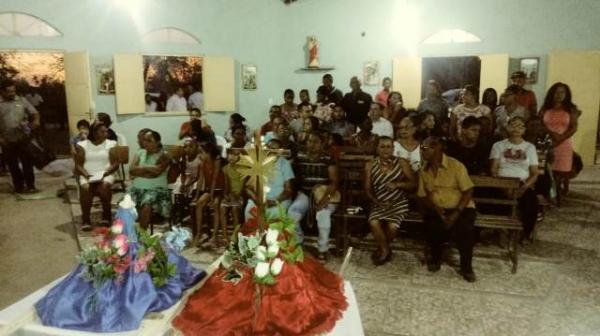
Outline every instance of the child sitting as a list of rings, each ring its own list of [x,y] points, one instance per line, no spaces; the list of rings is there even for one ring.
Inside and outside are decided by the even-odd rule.
[[[239,214],[244,202],[242,197],[243,181],[241,174],[236,170],[240,157],[241,149],[233,148],[228,151],[228,159],[229,163],[222,169],[225,177],[224,182],[224,194],[220,209],[220,219],[226,242],[228,244],[227,225],[227,218],[228,210],[230,210],[233,218],[234,227],[236,227],[240,224],[239,219]]]
[[[213,230],[211,240],[211,245],[217,246],[217,233],[219,226],[219,210],[223,192],[224,184],[224,177],[222,169],[222,161],[220,155],[220,151],[213,142],[209,142],[201,144],[200,159],[201,163],[198,167],[198,179],[199,179],[195,213],[196,223],[196,232],[195,243],[200,246],[207,240],[202,236],[204,209],[208,207],[213,211]]]
[[[78,121],[76,125],[78,132],[76,135],[71,138],[70,143],[70,151],[72,156],[75,156],[76,152],[76,145],[77,143],[82,141],[87,140],[89,133],[90,128],[90,124],[87,120],[83,119],[82,119]]]

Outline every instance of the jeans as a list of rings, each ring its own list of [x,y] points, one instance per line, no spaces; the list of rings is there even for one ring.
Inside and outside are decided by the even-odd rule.
[[[326,252],[329,248],[329,239],[331,228],[331,216],[337,208],[337,204],[328,204],[328,206],[316,212],[315,216],[319,233],[318,244],[318,248],[319,252]],[[288,215],[295,221],[297,237],[299,243],[302,243],[304,236],[300,222],[308,212],[310,201],[309,197],[303,193],[299,193],[298,195],[291,205],[288,210]]]
[[[457,243],[460,255],[461,270],[468,272],[472,271],[472,260],[474,241],[474,225],[476,214],[475,209],[471,208],[465,208],[460,214],[455,223],[449,229],[438,214],[433,211],[427,211],[425,218],[425,224],[428,243],[431,250],[431,258],[433,263],[441,263],[442,244],[452,236]]]
[[[27,147],[28,143],[28,139],[16,142],[9,142],[2,146],[4,159],[10,171],[15,191],[22,191],[26,185],[29,189],[35,188],[35,181],[33,167],[33,160]],[[22,170],[19,164],[20,161],[22,168]]]

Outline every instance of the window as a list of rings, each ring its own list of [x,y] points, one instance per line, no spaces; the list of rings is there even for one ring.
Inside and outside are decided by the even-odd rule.
[[[177,28],[162,28],[146,33],[142,39],[144,43],[168,43],[191,44],[200,44],[200,42],[197,38],[190,34],[184,31]]]
[[[424,44],[439,44],[462,43],[472,43],[481,42],[481,39],[475,35],[466,31],[459,29],[444,29],[432,35],[423,41]]]
[[[44,21],[31,15],[20,13],[0,13],[0,36],[25,36],[29,37],[33,36],[52,37],[58,37],[63,35],[59,31]]]

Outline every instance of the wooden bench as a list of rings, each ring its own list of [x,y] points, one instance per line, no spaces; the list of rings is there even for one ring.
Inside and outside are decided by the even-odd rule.
[[[349,226],[349,221],[361,221],[366,222],[368,218],[367,200],[359,198],[365,195],[364,188],[362,183],[364,175],[364,164],[373,157],[369,155],[360,155],[343,153],[338,163],[341,180],[342,202],[334,217],[336,251],[338,255],[343,255],[350,245]],[[496,189],[507,195],[507,198],[494,198],[474,197],[475,203],[481,205],[494,205],[507,207],[509,214],[486,214],[478,213],[474,227],[497,229],[507,231],[509,235],[509,243],[507,247],[508,257],[512,265],[511,272],[516,273],[518,266],[518,242],[522,226],[517,214],[518,201],[516,192],[520,186],[519,179],[484,176],[470,176],[476,190],[481,188]],[[421,223],[423,219],[420,213],[412,209],[407,215],[403,222]],[[355,206],[365,207],[364,212],[357,214],[347,214],[346,209]]]

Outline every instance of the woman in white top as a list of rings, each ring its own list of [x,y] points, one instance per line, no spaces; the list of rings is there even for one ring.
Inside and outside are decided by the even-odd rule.
[[[537,219],[538,201],[534,187],[538,174],[538,157],[535,145],[524,140],[523,136],[525,132],[525,122],[522,117],[516,116],[509,119],[506,129],[509,138],[495,143],[492,148],[490,155],[492,162],[491,172],[492,176],[519,178],[522,184],[518,192],[518,200],[519,214],[523,227],[522,239],[525,238],[530,239]]]
[[[97,122],[92,125],[91,130],[94,140],[85,140],[77,143],[75,159],[75,169],[79,176],[80,192],[80,202],[82,213],[82,229],[87,230],[91,229],[90,220],[90,212],[94,195],[99,197],[102,204],[102,220],[108,224],[111,220],[111,199],[112,197],[111,186],[114,181],[113,173],[119,168],[111,149],[118,145],[115,141],[107,139],[108,133],[108,129],[102,122]]]
[[[464,86],[463,103],[455,107],[451,113],[450,128],[450,137],[453,139],[458,139],[462,122],[467,116],[473,116],[478,118],[482,117],[486,117],[493,121],[491,110],[485,105],[479,104],[478,99],[478,94],[477,89],[471,84]]]
[[[394,143],[394,156],[405,159],[410,162],[410,165],[413,171],[418,171],[421,166],[420,147],[420,143],[415,136],[417,129],[418,121],[416,116],[405,116],[399,121],[397,139]]]

